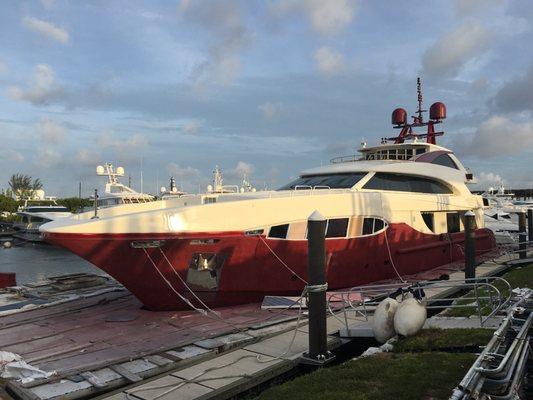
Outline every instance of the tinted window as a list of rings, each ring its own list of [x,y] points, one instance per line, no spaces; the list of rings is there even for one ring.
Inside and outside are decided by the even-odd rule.
[[[276,238],[285,239],[287,236],[289,225],[287,224],[282,224],[284,225],[272,226],[270,229],[268,237]]]
[[[364,218],[362,235],[369,235],[373,233],[373,227],[374,219],[372,218]]]
[[[436,164],[456,169],[458,169],[458,168],[454,161],[446,154],[442,154],[436,158],[432,161],[432,164]]]
[[[348,218],[343,218],[339,219],[330,219],[327,226],[326,235],[327,238],[338,237],[345,237],[347,233],[348,223]]]
[[[288,184],[278,189],[279,190],[292,190],[297,189],[299,185],[304,189],[311,187],[319,186],[333,188],[351,188],[368,173],[363,172],[362,173],[340,174],[315,175],[303,176]]]
[[[374,219],[374,227],[373,231],[376,232],[377,232],[383,229],[384,227],[384,221],[380,219]]]
[[[459,213],[453,212],[455,213],[448,213],[446,214],[447,218],[447,225],[448,233],[451,233],[460,232],[460,218]]]
[[[391,191],[398,191],[422,193],[447,194],[451,194],[452,192],[447,186],[437,181],[426,178],[405,175],[401,175],[382,173],[377,173],[365,184],[364,189],[371,189]]]
[[[421,213],[423,219],[425,223],[428,228],[429,229],[434,232],[434,214],[432,213]]]

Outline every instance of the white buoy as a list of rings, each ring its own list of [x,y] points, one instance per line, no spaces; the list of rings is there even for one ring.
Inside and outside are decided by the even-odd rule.
[[[11,248],[12,247],[12,243],[10,241],[7,241],[3,242],[3,247],[7,249]]]
[[[411,297],[405,299],[399,304],[394,317],[394,328],[397,333],[403,336],[410,336],[414,335],[421,330],[427,318],[427,312],[425,307],[415,298]]]
[[[377,341],[381,343],[385,343],[396,334],[394,327],[394,317],[399,303],[394,299],[390,298],[386,298],[379,303],[374,313],[372,327],[374,335]]]

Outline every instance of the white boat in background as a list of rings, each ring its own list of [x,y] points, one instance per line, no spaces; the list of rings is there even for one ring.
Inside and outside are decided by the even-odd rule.
[[[514,194],[506,191],[502,182],[497,190],[492,187],[482,194],[484,205],[484,214],[485,226],[494,232],[497,243],[511,243],[517,240],[516,235],[519,230],[517,213],[525,211],[524,207],[514,204]]]
[[[73,215],[66,207],[58,205],[54,198],[46,198],[35,200],[25,200],[25,204],[19,208],[17,213],[20,217],[19,221],[14,222],[13,229],[15,230],[14,237],[29,242],[43,242],[39,229],[41,225],[61,218],[69,217]]]
[[[151,202],[155,200],[154,196],[147,194],[138,192],[128,186],[124,185],[119,181],[119,177],[124,176],[125,172],[123,167],[117,167],[116,171],[113,165],[109,163],[105,163],[103,166],[99,166],[95,169],[98,176],[107,176],[108,180],[103,195],[98,194],[97,202],[98,208],[103,208],[112,207],[124,204],[134,204]],[[90,197],[94,200],[94,196]]]

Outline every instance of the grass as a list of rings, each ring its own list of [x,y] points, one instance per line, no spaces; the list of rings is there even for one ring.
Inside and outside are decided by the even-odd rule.
[[[523,287],[533,288],[533,264],[522,267],[518,267],[504,274],[502,278],[508,281],[512,288]],[[459,317],[468,317],[472,315],[477,315],[477,311],[475,306],[469,307],[455,308],[446,310],[443,314],[448,316]],[[481,306],[482,315],[489,315],[491,308],[488,300],[481,300]],[[495,286],[501,291],[504,296],[508,296],[508,291],[504,285],[500,282],[495,282]],[[467,305],[476,301],[472,299],[460,299],[455,302],[455,304]],[[483,289],[478,290],[478,295],[482,297],[489,295],[488,291]],[[475,297],[474,291],[469,291],[464,297]]]
[[[474,354],[457,353],[425,352],[423,353],[384,353],[362,359],[350,361],[333,367],[321,369],[313,373],[299,377],[291,381],[264,391],[256,400],[297,400],[330,399],[357,400],[377,400],[448,399],[453,389],[465,374],[476,358]]]
[[[394,344],[393,352],[397,353],[414,352],[442,351],[461,350],[480,347],[487,344],[493,335],[494,331],[490,329],[478,328],[439,329],[435,328],[421,330],[416,336],[401,338],[398,342]]]

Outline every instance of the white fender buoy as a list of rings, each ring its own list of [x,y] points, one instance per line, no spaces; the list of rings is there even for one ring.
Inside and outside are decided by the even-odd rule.
[[[11,248],[12,247],[12,243],[10,241],[7,241],[3,242],[3,247],[7,249]]]
[[[425,307],[415,298],[411,297],[405,299],[399,304],[394,317],[394,328],[397,333],[403,336],[410,336],[414,335],[421,330],[427,318],[427,312]]]
[[[374,313],[372,328],[376,340],[381,343],[385,343],[396,334],[394,327],[394,319],[396,311],[397,311],[398,303],[395,299],[390,298],[386,298],[379,303]]]

